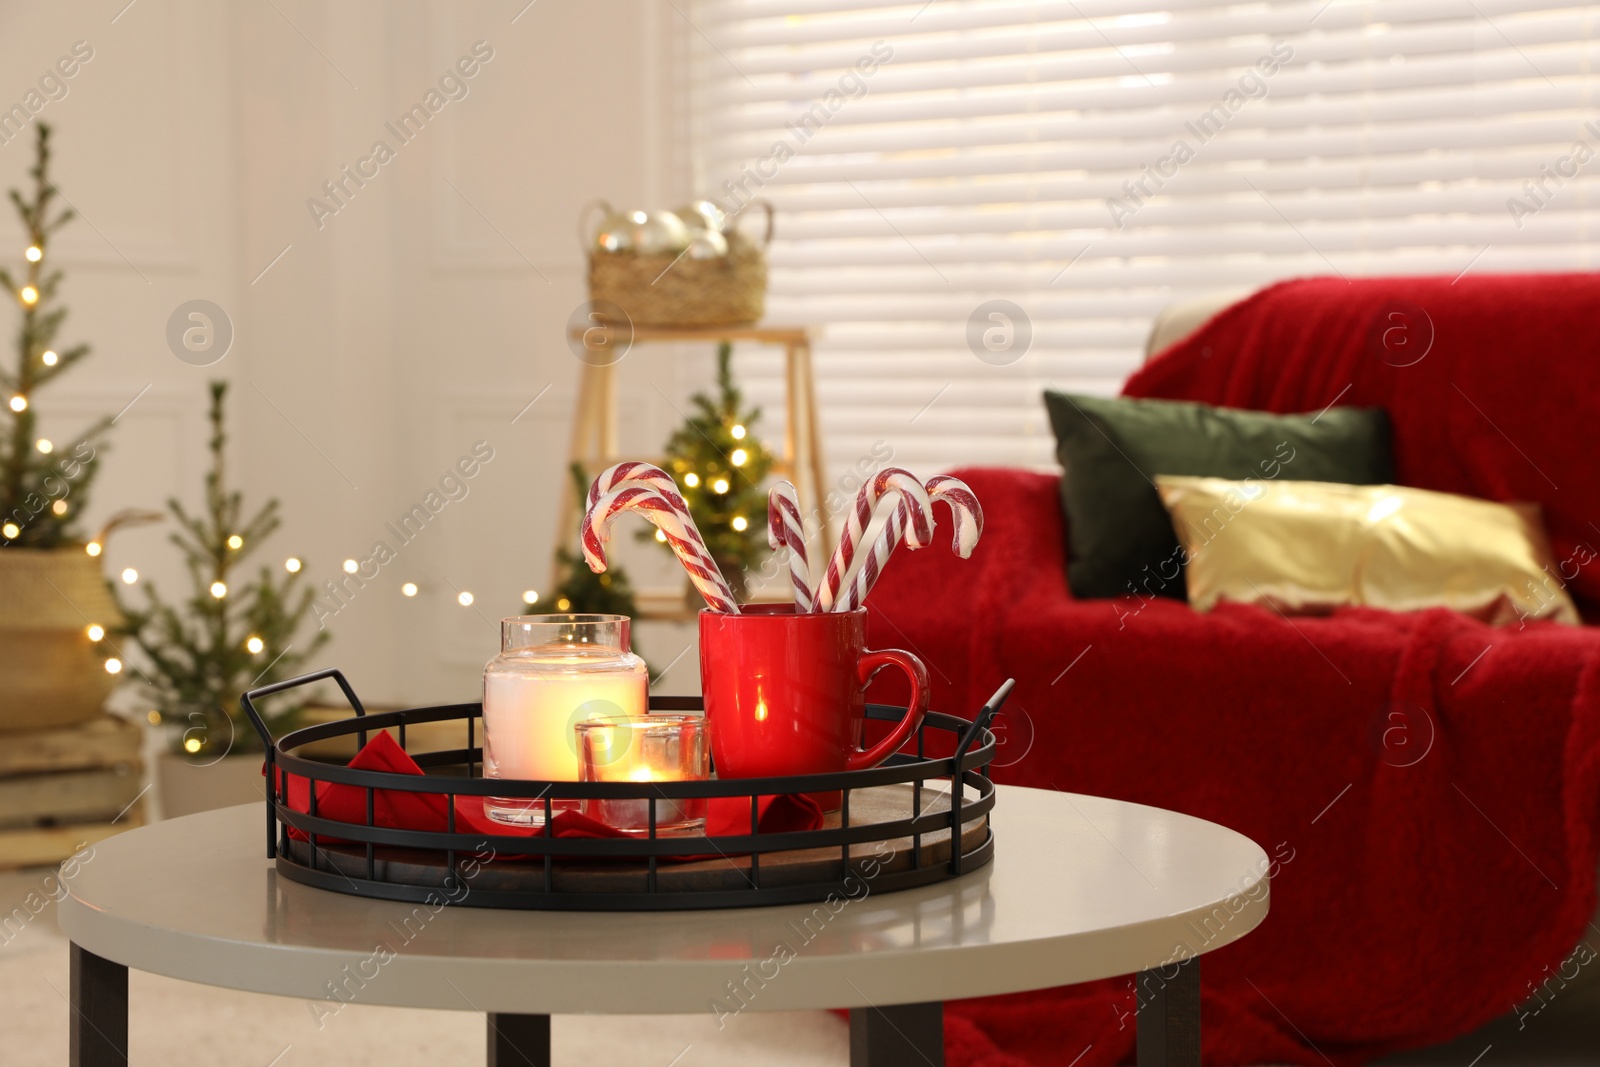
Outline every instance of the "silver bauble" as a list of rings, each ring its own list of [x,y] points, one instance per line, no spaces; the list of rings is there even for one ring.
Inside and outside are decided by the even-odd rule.
[[[709,200],[699,200],[676,209],[675,213],[683,220],[692,233],[707,230],[718,233],[724,230],[728,214],[716,202]]]
[[[662,211],[653,212],[633,211],[627,216],[631,226],[631,238],[633,250],[640,255],[676,254],[683,251],[689,244],[690,234],[682,220],[674,213]]]
[[[706,260],[723,257],[728,254],[728,241],[722,234],[714,230],[702,230],[694,234],[688,248],[688,257],[697,260]]]
[[[633,250],[633,225],[625,213],[613,212],[604,216],[593,240],[593,245],[596,250],[614,253],[627,252]]]

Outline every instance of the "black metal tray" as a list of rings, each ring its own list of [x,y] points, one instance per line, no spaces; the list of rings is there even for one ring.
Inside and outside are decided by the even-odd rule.
[[[659,783],[548,782],[481,778],[480,702],[368,714],[340,671],[326,670],[249,691],[240,701],[267,748],[267,852],[285,878],[327,890],[396,901],[550,910],[659,910],[778,905],[909,889],[960,876],[990,862],[995,844],[988,818],[996,799],[989,771],[996,747],[988,723],[1012,689],[1008,679],[971,720],[930,711],[915,735],[915,754],[899,752],[878,768],[832,774]],[[736,835],[564,838],[551,835],[551,816],[558,801],[598,798],[647,800],[654,823],[656,800],[733,797],[750,803],[750,830]],[[409,754],[425,773],[419,776],[338,766],[297,756],[294,749],[312,742],[351,735],[364,746],[370,733],[389,728],[405,750],[408,725],[461,720],[465,747]],[[322,680],[335,681],[356,713],[351,719],[307,727],[273,740],[254,704],[265,697]],[[492,795],[545,801],[547,818],[544,833],[491,835],[456,830],[455,798]],[[757,822],[759,797],[834,792],[843,793],[843,809],[817,830],[762,832]],[[375,790],[443,795],[449,824],[444,833],[375,826]],[[316,791],[320,783],[337,783],[366,791],[366,823],[334,821],[317,814]],[[308,780],[309,811],[295,811],[286,802],[289,774]],[[652,711],[699,710],[699,697],[651,697]],[[905,716],[905,708],[868,704],[868,719],[892,722]],[[950,749],[950,756],[926,756],[931,747]]]

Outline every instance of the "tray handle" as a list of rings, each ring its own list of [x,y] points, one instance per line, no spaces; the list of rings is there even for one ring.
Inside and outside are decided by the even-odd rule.
[[[279,781],[276,765],[274,741],[261,714],[254,706],[254,701],[294,688],[331,678],[339,686],[358,718],[364,718],[366,714],[364,707],[340,670],[331,668],[245,691],[240,698],[240,704],[262,741],[265,754],[265,775],[267,779],[266,804],[267,856],[272,859],[278,855],[278,823],[275,803],[278,799]],[[367,741],[367,732],[363,729],[358,733],[360,744],[363,748]],[[287,784],[284,780],[282,799],[287,804]],[[313,813],[315,808],[313,787]]]
[[[334,679],[358,717],[365,717],[365,708],[340,670],[330,668],[249,690],[240,697],[240,704],[259,736],[266,752],[271,753],[275,742],[261,714],[254,705],[254,701],[298,687],[329,679]],[[361,730],[358,735],[361,746],[365,746],[367,739],[365,730]]]
[[[952,784],[950,809],[951,839],[950,868],[953,875],[960,875],[962,868],[961,830],[962,824],[961,809],[964,787],[962,781],[962,764],[966,754],[1009,696],[1014,686],[1014,678],[1007,678],[985,704],[959,740],[952,762]]]

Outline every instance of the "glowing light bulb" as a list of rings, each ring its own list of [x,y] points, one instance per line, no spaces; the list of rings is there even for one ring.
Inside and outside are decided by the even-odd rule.
[[[564,611],[569,610],[571,606],[571,603],[569,599],[565,597],[560,597],[557,602],[557,606],[559,610]]]
[[[241,548],[244,542],[242,536],[235,534],[228,537],[227,542],[227,546],[231,549],[237,550]]]
[[[8,541],[17,538],[20,534],[20,528],[17,524],[9,522],[0,527],[0,532]]]
[[[666,534],[659,527],[655,532],[655,539],[661,543],[665,543],[667,540]]]
[[[358,567],[358,562],[353,559],[347,559],[343,561],[342,567],[345,572],[349,574],[353,574],[357,573]]]
[[[202,742],[197,738],[188,738],[184,740],[183,746],[186,752],[193,754],[199,752],[202,746]]]
[[[737,467],[743,466],[748,461],[748,455],[747,451],[742,449],[735,449],[730,456],[730,460],[733,465]]]
[[[41,361],[47,366],[55,366],[59,358],[56,352],[52,350],[47,350],[41,354]]]
[[[700,483],[700,478],[695,472],[689,472],[684,475],[684,484],[691,488],[697,487]]]
[[[43,454],[50,454],[53,450],[53,444],[49,439],[40,438],[35,443],[36,449]]]
[[[107,673],[115,675],[121,672],[123,665],[119,659],[113,657],[105,660],[104,667]]]
[[[162,717],[159,711],[153,709],[148,711],[146,717],[148,722],[152,725],[158,725],[162,721]]]
[[[459,604],[463,606],[471,606],[475,599],[472,593],[467,591],[463,591],[458,594],[457,600]]]
[[[20,290],[19,295],[23,303],[31,306],[36,303],[39,297],[39,292],[33,285],[26,285]]]
[[[65,515],[68,509],[68,503],[64,500],[58,500],[52,503],[51,508],[52,513],[58,516]]]
[[[124,584],[130,585],[135,584],[138,580],[139,575],[136,569],[130,567],[123,570],[120,577]]]
[[[259,636],[251,635],[246,642],[246,648],[252,654],[259,654],[265,649],[265,643]]]
[[[226,584],[220,581],[216,581],[211,584],[209,588],[210,594],[215,598],[220,600],[226,597],[228,590]]]
[[[724,494],[730,489],[730,484],[726,478],[718,478],[713,482],[712,487],[713,491],[718,494]]]
[[[402,594],[407,597],[415,597],[418,592],[418,586],[412,582],[407,582],[402,585],[401,590]]]
[[[102,545],[98,542],[92,541],[86,544],[85,549],[87,554],[92,557],[98,557],[102,551]]]
[[[746,530],[748,526],[748,522],[744,516],[735,516],[731,521],[731,526],[735,531],[742,532]]]
[[[745,438],[747,433],[746,427],[741,424],[737,424],[731,427],[730,432],[732,437],[737,440],[741,440]]]
[[[535,590],[530,589],[524,591],[522,595],[523,602],[528,605],[533,605],[537,603],[539,599],[539,593]]]
[[[291,573],[297,573],[301,570],[302,564],[298,558],[292,557],[286,559],[284,566],[287,572]]]
[[[97,642],[103,639],[105,635],[104,628],[97,624],[90,624],[86,629],[86,633],[89,639],[93,642]]]
[[[25,257],[29,263],[37,263],[42,259],[43,253],[40,247],[34,245],[28,247],[25,251]]]
[[[9,403],[9,407],[15,412],[20,413],[26,410],[28,406],[28,401],[26,397],[20,394],[16,394],[11,397]]]

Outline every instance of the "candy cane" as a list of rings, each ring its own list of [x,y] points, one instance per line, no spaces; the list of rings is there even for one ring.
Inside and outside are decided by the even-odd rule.
[[[929,479],[925,487],[932,501],[943,501],[950,506],[956,527],[952,549],[962,558],[969,558],[982,532],[983,513],[975,495],[967,485],[959,479],[944,474]],[[888,558],[903,538],[907,521],[906,508],[903,502],[891,515],[883,530],[863,558],[860,566],[848,587],[841,593],[832,610],[849,611],[863,605],[869,591],[880,575]]]
[[[599,574],[606,569],[605,544],[609,541],[611,524],[624,512],[635,511],[661,530],[697,589],[716,613],[739,614],[739,608],[729,587],[712,559],[692,518],[679,510],[666,495],[648,486],[632,485],[614,489],[600,497],[586,512],[581,534],[584,557],[591,570]]]
[[[610,467],[594,480],[588,491],[587,504],[591,507],[605,494],[628,485],[643,485],[658,490],[685,514],[689,512],[672,475],[655,465],[640,461],[624,461]]]
[[[819,611],[832,610],[854,557],[881,499],[887,496],[896,496],[908,506],[908,521],[904,537],[906,544],[915,549],[925,547],[932,539],[933,521],[931,500],[922,484],[908,472],[900,468],[885,468],[858,491],[854,510],[847,516],[846,523],[815,598]]]
[[[879,576],[889,556],[904,538],[908,518],[906,505],[903,500],[894,510],[879,535],[862,558],[861,564],[849,585],[842,591],[831,609],[836,612],[847,612],[862,606],[868,592]]]
[[[983,531],[984,518],[981,506],[971,488],[961,480],[948,475],[935,475],[924,484],[932,501],[943,501],[949,505],[956,528],[952,547],[959,557],[965,559],[970,557]]]
[[[788,560],[796,614],[811,613],[816,609],[810,586],[810,568],[803,524],[796,487],[787,480],[775,483],[769,491],[768,541],[771,548],[777,550],[786,546],[789,550]]]

